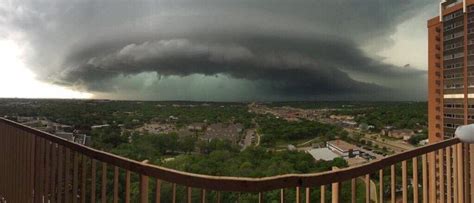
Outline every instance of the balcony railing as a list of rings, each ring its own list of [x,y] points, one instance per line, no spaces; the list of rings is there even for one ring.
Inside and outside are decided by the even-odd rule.
[[[474,159],[474,147],[467,144],[460,143],[459,139],[455,138],[432,144],[370,162],[359,166],[312,174],[291,174],[261,178],[220,177],[187,173],[132,160],[77,144],[5,119],[0,119],[0,202],[148,202],[220,202],[239,201],[243,198],[254,198],[255,202],[313,202],[317,201],[348,202],[364,201],[369,202],[399,201],[406,202],[468,202],[473,199]]]

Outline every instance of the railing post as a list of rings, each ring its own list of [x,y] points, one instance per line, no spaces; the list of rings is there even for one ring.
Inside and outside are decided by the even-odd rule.
[[[305,193],[306,191],[305,200],[306,198],[305,202],[307,203],[310,203],[310,198],[311,192],[310,194],[310,189],[311,188],[307,187]]]
[[[394,203],[395,203],[396,197],[396,193],[395,195],[396,189],[396,175],[395,164],[391,165],[391,189],[390,187],[391,191],[391,202]]]
[[[130,192],[130,187],[131,183],[130,182],[131,176],[131,172],[128,170],[126,170],[125,179],[125,203],[130,203],[131,199]]]
[[[463,167],[464,174],[463,178],[464,190],[464,199],[466,203],[470,203],[470,191],[469,172],[469,144],[463,143]]]
[[[423,199],[423,203],[428,203],[428,177],[427,160],[427,156],[428,155],[424,154],[422,156],[422,185]]]
[[[332,203],[339,203],[340,188],[340,184],[339,182],[335,182],[333,183],[332,184]],[[334,166],[332,171],[334,171],[338,170],[338,168]]]
[[[352,178],[351,181],[351,203],[356,203],[356,178]]]
[[[470,163],[469,167],[470,169],[469,177],[470,177],[469,181],[470,185],[470,197],[471,203],[474,203],[474,146],[473,144],[469,144],[469,159]]]
[[[436,180],[437,179],[436,172],[436,161],[435,152],[430,152],[428,155],[429,173],[429,202],[435,202],[437,201],[437,197]]]
[[[36,140],[36,136],[32,135],[30,135],[32,140],[31,147],[31,164],[31,172],[32,178],[31,176],[32,191],[32,195],[31,202],[35,202],[36,177],[35,172],[36,174],[36,145],[37,141]]]
[[[407,176],[407,161],[405,160],[403,161],[402,162],[402,199],[403,203],[407,203],[408,201],[408,197]]]
[[[79,166],[78,153],[75,151],[74,150],[72,154],[73,158],[73,188],[72,197],[73,203],[77,203],[78,202],[78,198],[79,194],[78,191],[79,183],[79,179],[78,175],[79,171],[78,164]]]
[[[142,174],[140,174],[140,202],[143,203],[147,203],[148,201],[148,177]],[[148,163],[148,160],[146,160],[141,163]]]
[[[366,174],[365,176],[366,192],[366,203],[370,203],[370,196],[371,192],[370,187],[370,174]]]
[[[321,195],[321,201],[319,202],[324,203],[326,202],[325,194],[326,192],[326,187],[327,186],[323,185],[320,187],[321,193],[320,197]]]
[[[102,173],[101,190],[101,202],[103,203],[107,203],[107,164],[106,162],[102,162]]]
[[[201,189],[201,199],[200,197],[201,201],[199,202],[203,203],[206,203],[207,198],[206,197],[206,190],[205,189]],[[283,203],[285,202],[280,202]]]
[[[457,155],[457,145],[453,145],[455,146],[452,146],[453,168],[453,173],[452,171],[453,177],[453,202],[457,203],[459,199],[458,196],[459,192],[458,194],[458,166],[457,161],[459,157]]]
[[[82,155],[82,172],[81,176],[82,180],[81,189],[81,203],[86,203],[86,190],[87,172],[87,157],[84,155]]]
[[[280,189],[280,203],[285,203],[285,190],[284,189]]]
[[[452,203],[453,198],[452,193],[453,188],[452,185],[452,158],[451,147],[447,147],[446,150],[446,179],[447,187],[446,191],[447,197],[447,203]]]
[[[156,179],[155,194],[155,203],[160,203],[161,201],[161,181],[160,179]]]
[[[464,144],[460,143],[456,145],[457,157],[457,167],[458,173],[457,171],[458,187],[458,202],[465,202],[464,199],[464,180],[463,161],[463,145]]]
[[[114,203],[118,203],[119,201],[119,167],[115,166],[114,167],[114,173],[113,190],[113,201]]]
[[[186,199],[187,203],[192,203],[192,189],[191,187],[187,187],[186,190],[187,194],[187,198]],[[259,193],[260,198],[262,198],[262,203],[263,201],[263,197],[262,193]]]
[[[300,187],[296,187],[296,194],[295,201],[296,203],[300,203],[301,200],[300,195]]]
[[[445,180],[444,165],[444,150],[442,149],[441,148],[438,152],[438,165],[439,173],[438,177],[439,183],[438,181],[439,189],[439,202],[441,203],[445,203],[445,183],[444,178]]]
[[[57,202],[63,202],[63,194],[65,190],[64,171],[64,147],[60,145],[58,145],[58,176],[57,181],[58,179],[57,188],[58,192],[57,195],[57,199],[56,197]]]
[[[96,202],[96,175],[97,171],[96,170],[96,166],[97,164],[95,159],[91,159],[91,166],[91,189],[90,202]]]
[[[415,156],[412,160],[413,184],[413,201],[414,203],[418,203],[419,199],[418,196],[419,192],[418,181],[418,158],[416,157]]]

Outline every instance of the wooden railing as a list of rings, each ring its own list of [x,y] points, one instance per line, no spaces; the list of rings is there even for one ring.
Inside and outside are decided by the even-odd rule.
[[[472,145],[463,144],[456,138],[418,148],[358,166],[313,174],[291,174],[261,178],[220,177],[187,173],[132,160],[70,142],[50,134],[4,119],[0,119],[0,202],[150,202],[234,202],[238,201],[249,202],[328,202],[399,202],[474,202],[474,163],[474,149]]]

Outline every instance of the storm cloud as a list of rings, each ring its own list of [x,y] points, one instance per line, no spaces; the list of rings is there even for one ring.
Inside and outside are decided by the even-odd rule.
[[[393,44],[389,37],[400,23],[406,20],[431,2],[427,0],[370,0],[364,1],[350,0],[319,1],[301,0],[290,1],[282,0],[197,0],[189,1],[164,0],[160,1],[28,1],[6,3],[0,6],[0,29],[9,31],[11,37],[21,39],[30,48],[26,57],[31,68],[42,80],[115,98],[126,98],[132,92],[143,92],[145,99],[182,99],[171,94],[183,86],[167,86],[167,94],[158,81],[169,80],[188,80],[192,77],[199,77],[212,83],[216,77],[234,80],[234,88],[248,88],[240,91],[241,97],[232,97],[233,100],[264,99],[375,99],[419,98],[418,94],[425,90],[426,72],[419,68],[401,67],[385,63],[365,51],[360,47],[380,45],[380,50]],[[131,86],[127,80],[139,80],[144,74],[150,74],[154,81]],[[192,94],[202,94],[202,91],[192,91],[193,85],[189,85],[186,99],[207,99]],[[169,96],[161,97],[160,92]],[[411,85],[415,89],[406,89]],[[214,94],[223,94],[216,90]]]

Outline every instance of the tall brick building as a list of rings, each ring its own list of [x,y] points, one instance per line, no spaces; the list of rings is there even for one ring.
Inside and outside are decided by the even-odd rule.
[[[457,126],[472,123],[474,123],[474,0],[444,0],[440,5],[440,15],[429,20],[428,23],[428,29],[429,41],[428,45],[429,53],[428,74],[429,82],[428,86],[429,92],[428,112],[429,116],[429,138],[430,142],[435,142],[445,138],[454,136],[454,132]]]

